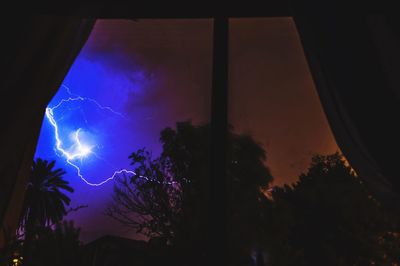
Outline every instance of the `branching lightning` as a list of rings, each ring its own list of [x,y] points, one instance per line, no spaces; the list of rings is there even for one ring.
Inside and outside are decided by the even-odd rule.
[[[81,101],[82,102],[86,101],[91,102],[96,105],[99,109],[110,112],[123,118],[125,117],[121,113],[114,111],[111,107],[103,106],[95,100],[90,98],[84,97],[71,93],[71,90],[67,86],[63,85],[70,97],[63,99],[58,103],[52,107],[47,107],[45,114],[47,119],[54,129],[55,147],[56,154],[65,158],[67,163],[76,169],[78,175],[88,186],[100,186],[113,179],[120,174],[138,175],[134,171],[123,169],[116,171],[112,175],[101,182],[97,183],[89,182],[81,173],[81,168],[74,162],[78,160],[82,160],[86,157],[92,154],[97,156],[93,150],[96,145],[89,145],[83,142],[83,141],[80,137],[80,133],[82,132],[82,128],[78,128],[73,134],[73,144],[68,148],[66,148],[60,135],[60,129],[57,121],[54,116],[54,112],[56,109],[69,102]],[[178,182],[166,182],[166,184],[175,184]],[[138,176],[149,181],[149,178],[142,176]],[[151,180],[154,182],[159,182],[157,181]]]

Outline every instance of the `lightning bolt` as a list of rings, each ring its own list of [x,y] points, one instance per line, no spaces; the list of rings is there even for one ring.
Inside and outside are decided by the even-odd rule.
[[[64,87],[70,97],[60,100],[57,104],[52,107],[46,107],[45,114],[47,119],[54,129],[55,145],[56,154],[64,157],[69,165],[75,168],[79,177],[89,186],[100,186],[113,179],[120,174],[127,174],[135,176],[137,175],[135,172],[127,169],[123,169],[116,171],[109,177],[98,183],[93,183],[87,180],[81,173],[81,168],[74,162],[77,160],[82,160],[91,154],[93,154],[97,156],[93,150],[96,145],[88,145],[82,142],[80,135],[82,128],[78,128],[74,133],[73,138],[73,144],[67,149],[64,148],[63,142],[60,136],[60,131],[58,123],[54,116],[54,111],[66,103],[78,101],[86,101],[91,102],[96,105],[99,109],[110,112],[123,118],[125,117],[120,113],[115,111],[110,107],[102,105],[92,98],[83,97],[72,93],[69,87],[63,84],[62,87]],[[160,181],[152,180],[144,176],[138,176],[148,181],[160,183]],[[171,182],[164,182],[164,184],[172,185],[177,184],[176,180]]]

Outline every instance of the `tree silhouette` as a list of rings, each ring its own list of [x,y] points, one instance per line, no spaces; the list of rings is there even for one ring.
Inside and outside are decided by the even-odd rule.
[[[65,173],[63,169],[54,169],[55,161],[47,162],[49,161],[38,158],[33,163],[31,169],[25,196],[23,206],[23,210],[20,222],[20,226],[25,235],[25,256],[29,256],[29,250],[38,230],[48,225],[54,224],[62,220],[62,219],[66,213],[66,205],[69,205],[70,199],[63,191],[73,192],[73,188],[69,186],[68,182],[62,178]]]
[[[150,153],[144,149],[136,151],[130,156],[137,175],[132,177],[122,176],[116,180],[112,202],[106,210],[106,214],[129,227],[152,238],[162,239],[166,245],[172,246],[180,250],[181,256],[200,256],[205,245],[206,225],[209,219],[207,207],[210,168],[209,170],[210,146],[209,142],[210,132],[209,125],[194,126],[189,122],[176,123],[176,129],[166,128],[161,133],[160,139],[163,149],[161,155],[153,160]],[[265,152],[250,136],[235,134],[232,129],[228,133],[228,156],[227,175],[228,197],[229,207],[227,211],[229,224],[228,229],[232,248],[250,244],[257,235],[261,217],[260,199],[264,197],[263,191],[273,179],[264,162],[266,158]]]
[[[265,208],[270,218],[265,227],[269,229],[269,233],[265,235],[271,259],[271,265],[374,265],[391,265],[395,262],[399,263],[399,239],[395,232],[399,230],[398,225],[398,218],[387,212],[372,196],[366,189],[361,180],[345,162],[342,156],[338,153],[328,156],[314,156],[310,167],[306,173],[301,175],[299,180],[291,187],[275,188],[272,194],[274,201]]]
[[[137,174],[131,177],[123,176],[115,180],[113,199],[114,203],[108,207],[106,213],[110,216],[123,224],[136,230],[136,232],[141,233],[151,238],[157,237],[161,237],[168,241],[172,241],[174,232],[175,220],[181,207],[182,187],[171,174],[167,163],[160,158],[152,159],[150,153],[141,148],[130,156],[133,162]]]

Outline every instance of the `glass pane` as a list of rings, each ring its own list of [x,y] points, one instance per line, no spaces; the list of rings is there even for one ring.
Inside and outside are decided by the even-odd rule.
[[[313,155],[318,154],[324,155],[333,154],[339,150],[331,132],[317,95],[294,22],[291,18],[262,18],[258,19],[230,19],[229,96],[229,121],[233,128],[231,134],[235,134],[231,146],[235,148],[229,154],[228,178],[232,188],[231,193],[228,223],[230,250],[236,255],[232,263],[238,265],[291,265],[296,261],[302,261],[285,249],[295,248],[290,241],[297,235],[291,231],[291,226],[302,222],[291,211],[307,211],[307,209],[299,210],[294,207],[277,207],[281,199],[276,191],[283,190],[284,185],[291,186],[298,182],[301,174],[307,172]],[[301,253],[301,248],[296,246],[295,252]],[[281,192],[288,197],[293,194]],[[302,243],[307,246],[307,240]]]
[[[62,219],[71,221],[81,229],[79,238],[84,244],[92,243],[89,248],[104,242],[117,246],[127,244],[120,237],[148,241],[168,246],[178,241],[178,231],[184,231],[182,223],[183,209],[190,209],[182,199],[196,185],[194,172],[201,173],[200,179],[208,180],[208,127],[210,112],[212,51],[212,20],[177,20],[98,20],[89,39],[65,78],[58,92],[48,105],[36,151],[35,159],[56,160],[55,168],[62,168],[66,172],[63,177],[73,189],[73,194],[61,189],[72,201],[66,208],[68,214]],[[102,256],[105,261],[112,260],[114,266],[131,258],[132,254],[121,254],[117,260],[107,252],[112,252],[108,248]],[[114,200],[119,195],[114,190],[115,185],[130,199]],[[86,259],[92,262],[94,256],[91,252]],[[188,158],[194,158],[195,163],[188,163]],[[195,196],[191,200],[200,201]],[[140,245],[133,241],[130,245]]]
[[[363,181],[363,177],[356,174],[340,152],[329,127],[311,77],[293,18],[269,18],[265,19],[230,19],[229,121],[232,125],[228,170],[230,192],[228,217],[229,247],[233,265],[398,265],[399,229],[398,213],[388,209],[375,198]]]

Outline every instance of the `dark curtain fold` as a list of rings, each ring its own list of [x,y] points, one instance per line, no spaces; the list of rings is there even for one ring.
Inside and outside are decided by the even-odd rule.
[[[1,120],[0,143],[1,150],[0,157],[0,247],[3,240],[5,230],[14,230],[19,214],[27,179],[46,106],[57,90],[77,55],[87,39],[94,24],[94,20],[68,16],[56,16],[34,15],[30,14],[11,17],[1,17],[2,50],[0,89],[0,116]]]
[[[319,96],[337,143],[352,166],[376,197],[389,206],[396,207],[400,193],[400,178],[398,168],[400,156],[400,36],[399,19],[381,14],[374,14],[366,12],[360,12],[361,8],[352,10],[347,6],[340,6],[332,1],[310,1],[292,2],[292,10],[305,53],[312,73]]]

